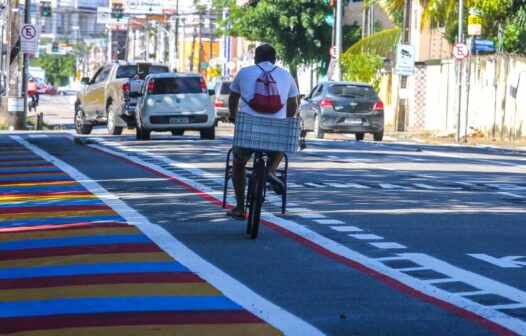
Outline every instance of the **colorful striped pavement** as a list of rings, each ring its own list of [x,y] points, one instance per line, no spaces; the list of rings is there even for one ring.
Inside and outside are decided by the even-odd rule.
[[[110,207],[80,184],[58,168],[10,138],[0,138],[0,335],[124,335],[281,335],[279,331],[226,297],[219,291],[162,250],[135,226],[130,225]]]

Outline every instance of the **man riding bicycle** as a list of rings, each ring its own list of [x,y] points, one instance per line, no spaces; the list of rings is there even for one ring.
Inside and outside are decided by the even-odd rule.
[[[38,86],[34,79],[32,77],[28,79],[27,87],[27,91],[28,97],[32,99],[29,103],[29,110],[34,109],[36,110],[36,105],[37,107],[39,98],[38,96]]]
[[[229,120],[234,123],[239,104],[239,113],[245,113],[259,117],[278,118],[295,117],[298,109],[298,88],[293,78],[287,70],[274,65],[276,61],[276,51],[270,44],[264,44],[255,49],[254,65],[241,69],[238,73],[230,86],[231,91],[229,97]],[[272,114],[256,112],[248,103],[255,95],[256,82],[263,71],[270,72],[276,84],[282,102],[286,102],[280,110]],[[245,148],[233,147],[232,181],[234,187],[236,202],[236,207],[226,213],[235,219],[241,220],[245,218],[244,204],[246,177],[246,165],[254,151]],[[285,186],[275,173],[283,157],[283,152],[270,152],[267,178],[273,189],[278,194],[283,194]]]

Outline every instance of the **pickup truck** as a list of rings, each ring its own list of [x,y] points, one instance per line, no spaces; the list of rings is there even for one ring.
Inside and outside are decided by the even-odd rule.
[[[81,79],[82,89],[78,92],[75,104],[74,124],[77,134],[90,134],[94,126],[98,124],[107,124],[108,134],[115,135],[121,134],[124,127],[132,129],[136,126],[135,111],[137,100],[137,94],[141,87],[146,76],[150,74],[165,73],[170,71],[168,66],[159,63],[129,62],[118,61],[107,64],[98,69],[92,78],[86,77]]]

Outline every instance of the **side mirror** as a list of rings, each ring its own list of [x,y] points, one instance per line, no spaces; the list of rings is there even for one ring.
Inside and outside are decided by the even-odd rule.
[[[90,83],[90,78],[88,77],[82,77],[80,83],[82,84],[89,85]]]
[[[208,92],[209,95],[211,96],[215,95],[215,90],[213,89],[209,89]]]
[[[305,94],[300,94],[299,96],[299,100],[304,100],[306,96]]]

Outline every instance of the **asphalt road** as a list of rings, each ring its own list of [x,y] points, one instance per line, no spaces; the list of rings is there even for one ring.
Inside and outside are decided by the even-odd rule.
[[[287,214],[280,214],[281,199],[269,192],[264,208],[264,224],[256,241],[248,239],[244,233],[244,223],[227,218],[221,206],[225,155],[231,144],[230,127],[222,125],[217,140],[201,141],[196,134],[174,137],[164,133],[153,133],[151,141],[137,142],[131,133],[123,136],[106,136],[103,129],[96,129],[93,135],[76,139],[66,133],[23,135],[27,141],[84,174],[144,216],[154,225],[159,225],[192,251],[216,267],[218,272],[236,280],[237,286],[222,286],[220,281],[212,284],[254,311],[261,310],[258,301],[263,298],[330,335],[447,335],[526,334],[526,256],[524,223],[526,156],[524,152],[456,146],[436,146],[390,142],[309,139],[307,150],[289,156],[288,197]],[[253,294],[245,297],[235,294],[247,288]],[[233,201],[230,187],[229,204]]]

